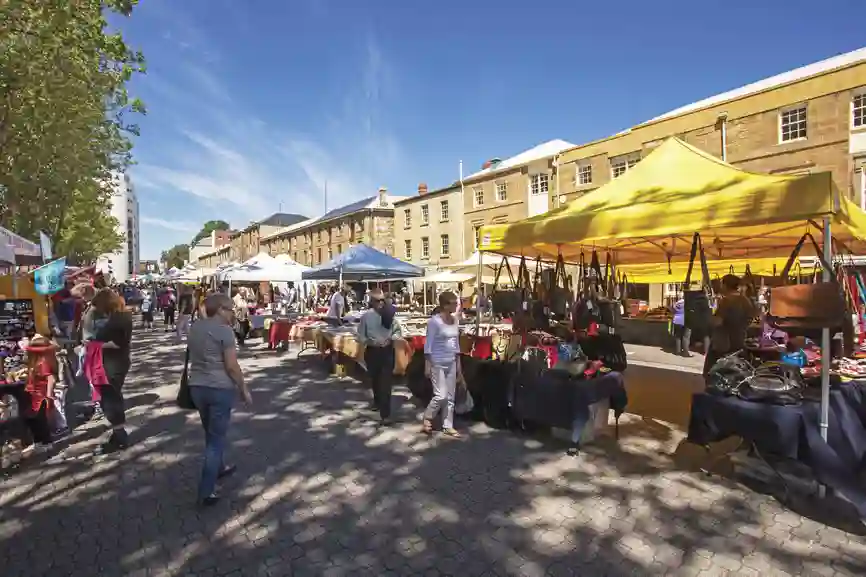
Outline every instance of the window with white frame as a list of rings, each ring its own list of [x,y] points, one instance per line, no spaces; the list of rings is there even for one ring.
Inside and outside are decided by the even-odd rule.
[[[440,221],[445,222],[449,220],[449,204],[448,200],[440,201]]]
[[[543,194],[547,194],[549,190],[549,175],[545,173],[540,173],[538,174],[530,175],[530,192],[532,196]]]
[[[503,202],[507,201],[507,182],[496,182],[496,200],[499,202]]]
[[[484,198],[483,187],[478,186],[473,188],[473,198],[475,207],[479,207],[484,205]]]
[[[448,257],[450,254],[450,248],[449,235],[445,234],[440,236],[440,253],[442,257]]]
[[[411,210],[407,208],[408,209],[404,209],[404,224],[405,228],[410,228],[412,223],[411,212]]]
[[[429,225],[429,205],[425,204],[421,206],[421,225]]]
[[[429,237],[424,237],[420,240],[422,241],[421,254],[421,259],[429,259]]]
[[[866,127],[866,92],[862,92],[854,96],[852,100],[852,127],[857,128]]]
[[[807,138],[807,105],[803,105],[796,107],[781,111],[779,118],[779,138],[780,142],[788,142]]]
[[[411,240],[405,240],[404,243],[404,256],[407,261],[411,260],[412,258],[412,245]]]
[[[576,185],[585,185],[592,184],[592,167],[591,163],[587,162],[585,163],[578,163],[576,167]]]
[[[626,155],[615,157],[610,160],[611,172],[612,178],[615,178],[625,173],[636,165],[640,159],[639,155],[635,154],[629,154],[631,155]]]

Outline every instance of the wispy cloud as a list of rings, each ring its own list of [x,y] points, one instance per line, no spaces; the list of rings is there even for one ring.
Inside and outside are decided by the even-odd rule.
[[[168,220],[160,218],[147,216],[142,216],[140,220],[142,224],[163,229],[166,230],[178,232],[189,232],[193,233],[200,229],[201,225],[185,221],[180,221]]]
[[[324,134],[303,134],[288,126],[276,127],[264,122],[234,101],[230,90],[213,74],[201,68],[186,77],[186,85],[159,85],[160,95],[180,108],[194,106],[196,110],[189,122],[175,127],[172,143],[181,152],[159,162],[144,159],[135,169],[135,173],[152,187],[171,188],[208,206],[211,212],[243,221],[262,218],[281,207],[310,216],[320,214],[324,207],[323,192],[327,182],[329,208],[375,193],[378,186],[385,184],[383,177],[400,164],[401,147],[380,121],[383,83],[390,82],[386,60],[374,39],[370,37],[365,48],[361,74],[346,98],[343,113],[332,118]]]

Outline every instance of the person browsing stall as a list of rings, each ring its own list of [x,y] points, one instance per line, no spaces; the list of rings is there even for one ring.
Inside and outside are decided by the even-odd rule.
[[[395,364],[394,340],[402,338],[402,328],[395,316],[396,310],[393,306],[386,303],[382,289],[373,289],[370,293],[370,308],[362,314],[357,331],[358,342],[364,347],[364,358],[375,404],[383,425],[389,424],[391,412],[392,377]]]
[[[721,296],[712,320],[711,340],[709,350],[705,357],[704,374],[706,375],[717,361],[723,357],[743,349],[749,325],[758,312],[751,300],[740,292],[740,278],[732,274],[728,274],[721,278]]]
[[[342,324],[342,319],[346,312],[346,300],[343,294],[343,288],[335,289],[329,300],[329,306],[326,317],[333,323]]]

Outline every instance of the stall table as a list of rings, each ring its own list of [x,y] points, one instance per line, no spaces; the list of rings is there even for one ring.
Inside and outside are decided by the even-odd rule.
[[[820,429],[820,403],[818,399],[807,398],[799,405],[784,406],[748,401],[739,398],[701,393],[693,394],[691,417],[688,430],[688,441],[705,446],[731,437],[740,437],[763,455],[795,460],[809,466],[817,481],[833,489],[856,507],[861,517],[866,518],[866,489],[858,479],[866,468],[866,382],[850,382],[834,386],[830,393],[830,416],[827,442],[822,439]]]

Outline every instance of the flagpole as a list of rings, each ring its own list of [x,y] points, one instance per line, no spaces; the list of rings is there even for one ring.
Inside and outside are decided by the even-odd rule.
[[[465,194],[463,178],[463,161],[459,160],[459,177],[461,196],[461,211],[465,211]],[[461,242],[462,254],[461,259],[466,259],[466,223],[464,222],[461,228]]]

